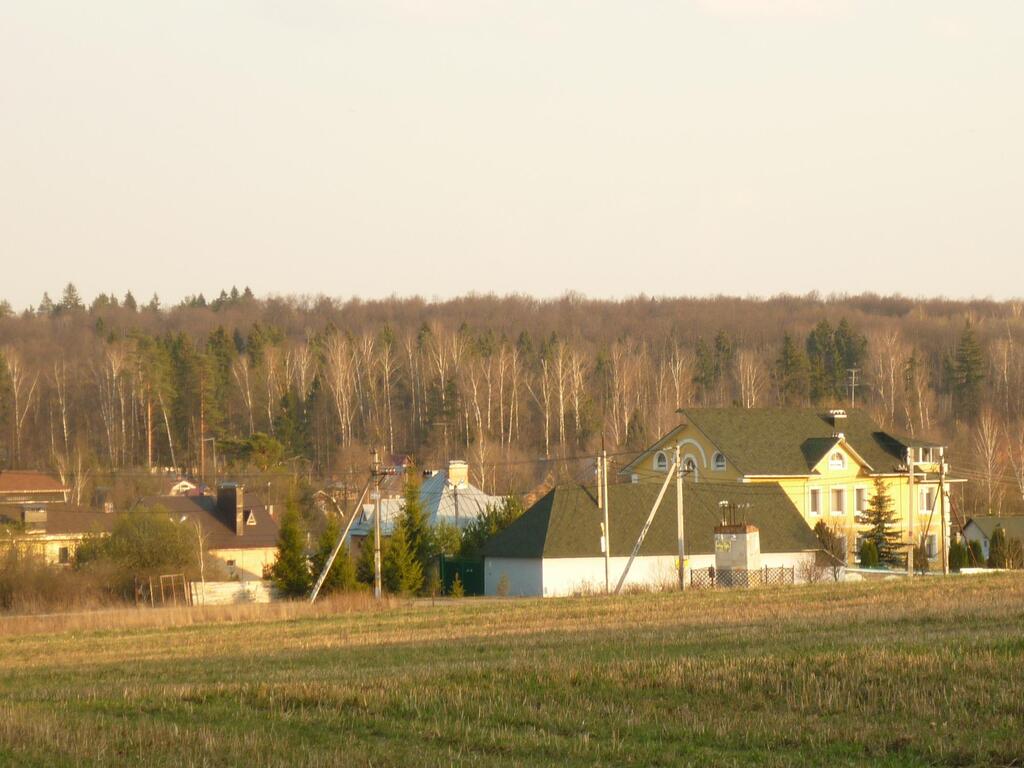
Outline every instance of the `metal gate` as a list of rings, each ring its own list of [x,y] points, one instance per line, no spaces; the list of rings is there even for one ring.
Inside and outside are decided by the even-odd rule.
[[[444,594],[450,594],[457,573],[462,585],[465,596],[478,596],[484,594],[484,570],[482,560],[478,560],[454,558],[448,558],[442,555],[439,559],[440,579]]]

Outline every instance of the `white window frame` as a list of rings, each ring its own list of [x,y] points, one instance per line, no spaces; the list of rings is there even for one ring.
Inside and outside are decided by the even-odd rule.
[[[846,461],[845,457],[841,451],[836,450],[830,453],[828,461],[828,468],[831,470],[841,470],[846,468]],[[836,457],[838,457],[838,461],[836,461]]]
[[[847,489],[843,487],[834,487],[829,489],[829,511],[831,516],[845,517],[847,513],[846,505],[847,495]],[[835,494],[839,494],[841,508],[837,511],[834,505]]]
[[[930,514],[935,504],[937,496],[936,495],[936,487],[923,485],[919,487],[919,496],[918,500],[919,514]],[[928,503],[928,496],[931,495],[931,504]]]
[[[925,542],[929,558],[933,558],[938,556],[938,534],[929,534]]]
[[[726,469],[727,464],[725,456],[720,452],[715,452],[712,457],[712,468],[716,471],[722,471]]]
[[[663,451],[659,451],[655,454],[654,461],[654,470],[660,472],[668,472],[669,464],[667,454]]]
[[[867,512],[870,504],[868,489],[866,486],[856,486],[854,489],[854,498],[853,505],[855,514],[863,514]],[[862,495],[862,502],[863,506],[858,507],[858,495]]]
[[[808,488],[807,508],[809,516],[820,517],[822,514],[822,488],[817,486]],[[817,495],[817,508],[815,511],[813,503],[815,492]]]

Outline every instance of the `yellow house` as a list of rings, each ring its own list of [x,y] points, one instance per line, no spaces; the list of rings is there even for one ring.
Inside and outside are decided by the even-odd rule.
[[[812,528],[822,520],[846,541],[847,560],[851,562],[859,544],[857,516],[868,508],[876,479],[881,478],[892,500],[903,542],[917,544],[923,536],[932,557],[938,556],[942,544],[938,495],[940,465],[944,460],[944,447],[939,444],[897,437],[881,430],[864,412],[835,410],[823,412],[810,408],[704,408],[680,410],[681,423],[620,471],[634,482],[661,481],[673,462],[677,445],[688,482],[778,483]],[[946,504],[947,540],[949,508]]]

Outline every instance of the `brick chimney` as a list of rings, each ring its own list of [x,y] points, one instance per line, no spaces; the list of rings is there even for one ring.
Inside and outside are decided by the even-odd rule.
[[[233,483],[223,483],[218,487],[217,496],[217,509],[223,519],[230,520],[234,518],[235,535],[243,536],[245,527],[244,512],[244,485]]]

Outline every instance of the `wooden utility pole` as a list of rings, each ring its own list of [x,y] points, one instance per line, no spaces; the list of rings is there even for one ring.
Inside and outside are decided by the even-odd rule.
[[[357,500],[355,507],[352,512],[333,549],[328,557],[316,582],[311,593],[309,603],[315,602],[325,580],[340,550],[343,545],[371,484],[373,480],[372,476],[365,485]],[[344,517],[344,511],[331,496],[325,493],[324,496],[332,502],[339,513]]]
[[[381,510],[380,501],[381,471],[378,451],[375,450],[373,455],[372,476],[374,480],[375,492],[374,533],[374,597],[379,601],[382,597],[381,545],[381,529],[380,518]]]
[[[677,531],[678,557],[678,571],[679,587],[681,591],[685,590],[685,556],[684,533],[683,486],[683,468],[680,456],[680,447],[676,444],[674,463],[676,470]]]
[[[677,466],[674,462],[668,472],[657,497],[652,507],[648,517],[641,531],[625,567],[615,590],[615,594],[619,593],[625,581],[632,564],[636,557],[639,551],[667,490],[668,486],[672,479],[672,473],[677,470]]]
[[[603,448],[599,462],[599,497],[602,501],[603,523],[604,557],[606,595],[610,592],[610,536],[607,485],[607,454]]]
[[[948,575],[949,571],[947,529],[945,497],[944,480],[946,464],[944,457],[944,449],[940,449],[938,498],[940,514],[941,553],[943,574]]]

